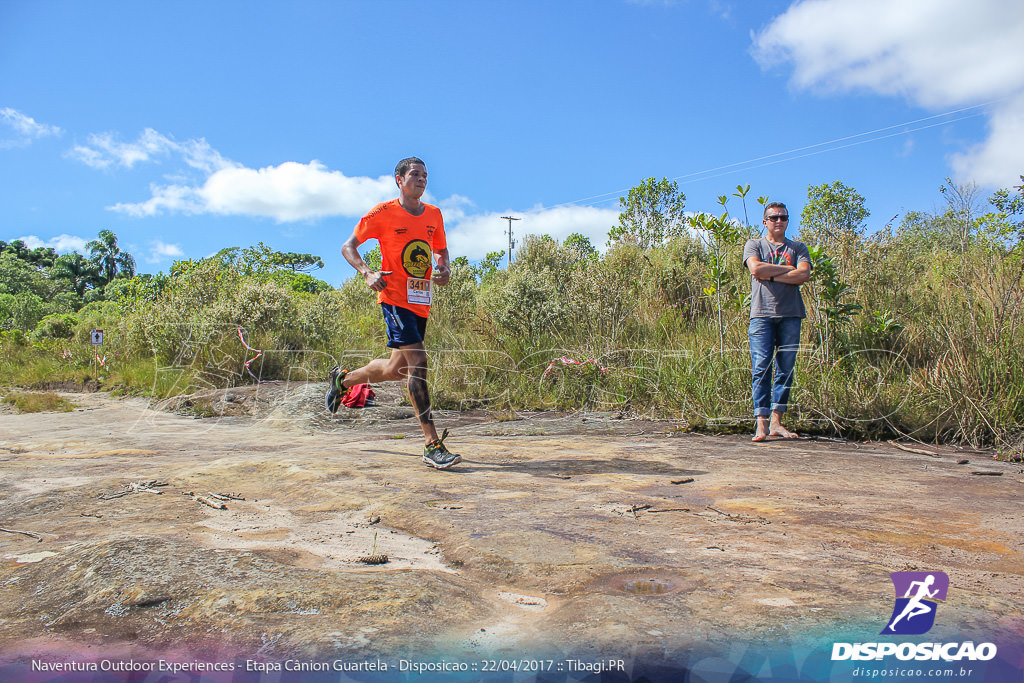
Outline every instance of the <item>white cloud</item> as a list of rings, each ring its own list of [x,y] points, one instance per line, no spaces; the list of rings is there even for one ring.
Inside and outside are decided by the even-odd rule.
[[[361,177],[348,177],[338,171],[330,171],[315,159],[308,164],[289,162],[257,170],[246,168],[225,169],[213,174],[198,192],[210,212],[222,214],[240,214],[270,217],[280,222],[297,221],[336,215],[359,216],[379,202],[393,199],[397,193],[394,179],[390,176],[382,176],[376,179]]]
[[[195,139],[180,143],[148,127],[134,142],[127,143],[119,141],[113,133],[90,134],[87,144],[74,146],[67,155],[93,168],[104,169],[114,166],[130,168],[140,163],[151,162],[176,155],[191,167],[207,173],[234,166],[233,162],[223,157],[203,139]]]
[[[62,234],[58,236],[45,241],[35,236],[25,236],[18,238],[25,243],[28,248],[33,249],[41,247],[48,247],[52,248],[59,253],[69,253],[75,251],[85,254],[87,251],[85,245],[89,240],[80,237]]]
[[[618,221],[619,210],[580,206],[565,206],[548,209],[537,208],[524,212],[499,212],[460,217],[457,222],[445,212],[448,247],[452,257],[465,256],[474,261],[482,258],[492,251],[508,251],[508,221],[501,216],[513,216],[523,219],[513,222],[513,233],[518,242],[526,234],[538,235],[545,234],[561,241],[573,233],[580,233],[589,238],[595,247],[603,249],[607,240],[607,233]]]
[[[135,217],[145,217],[157,215],[165,212],[174,213],[196,214],[205,213],[205,208],[196,188],[182,185],[159,186],[151,183],[150,188],[152,197],[145,201],[137,203],[119,203],[106,208]]]
[[[442,211],[447,223],[454,224],[464,219],[475,205],[469,198],[455,194],[445,199],[438,201],[425,200],[438,206]]]
[[[993,99],[989,139],[970,152],[955,157],[951,162],[962,179],[989,185],[1005,185],[1024,172],[1024,144],[1012,135],[1024,126],[1024,113],[1019,104],[1024,84],[1024,4],[999,0],[854,0],[807,0],[795,3],[754,38],[753,53],[762,65],[792,64],[792,82],[795,87],[827,93],[871,92],[892,96],[902,96],[919,105],[931,108],[981,104]],[[997,141],[1011,141],[1005,149],[996,149]]]
[[[169,259],[179,259],[185,255],[183,250],[177,245],[164,243],[163,241],[157,240],[151,243],[149,255],[145,259],[147,263],[153,264],[163,262]]]
[[[1024,107],[1024,94],[1021,94],[1005,107],[1001,107],[993,113],[989,126],[990,132],[986,140],[963,153],[953,155],[950,161],[955,174],[959,178],[968,178],[982,186],[997,187],[1009,187],[1021,184],[1020,176],[1024,173]]]
[[[50,136],[58,136],[62,134],[62,129],[56,126],[38,123],[34,119],[11,108],[0,109],[0,121],[13,130],[16,136],[14,139],[0,140],[0,148],[6,149],[28,145],[35,139]]]
[[[134,144],[118,143],[112,135],[90,136],[90,146],[74,149],[74,157],[96,168],[132,165],[177,153],[190,168],[204,173],[202,178],[192,179],[188,173],[175,175],[169,184],[150,184],[150,198],[140,202],[115,204],[108,209],[136,217],[148,217],[164,213],[209,214],[270,218],[280,223],[305,221],[334,216],[360,217],[377,203],[394,199],[398,194],[391,174],[376,178],[350,177],[315,160],[307,164],[291,161],[258,169],[245,167],[225,159],[202,139],[179,144],[149,128]],[[424,199],[443,208],[450,247],[453,255],[479,259],[491,251],[508,249],[503,230],[507,223],[499,218],[508,212],[473,214],[474,204],[469,198],[457,194],[437,201],[428,195]],[[547,234],[561,241],[575,231],[590,237],[593,244],[603,249],[609,228],[618,222],[618,210],[569,206],[546,209],[541,207],[511,214],[524,218],[514,225],[516,235]],[[150,263],[183,254],[152,251]]]
[[[137,203],[121,203],[108,208],[135,216],[152,216],[163,212],[210,213],[225,215],[242,215],[271,218],[279,222],[292,222],[331,216],[360,216],[377,203],[395,198],[396,190],[393,178],[385,175],[375,179],[363,177],[348,177],[338,171],[331,171],[315,159],[308,164],[286,162],[276,166],[254,169],[237,166],[222,168],[211,174],[202,185],[151,185],[151,199]]]

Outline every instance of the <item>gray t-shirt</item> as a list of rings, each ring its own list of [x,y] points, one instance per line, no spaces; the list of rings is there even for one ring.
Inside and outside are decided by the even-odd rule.
[[[807,317],[799,286],[778,282],[769,282],[751,277],[751,318]],[[748,258],[756,255],[763,263],[796,266],[802,261],[810,262],[809,252],[805,244],[787,238],[783,245],[775,246],[764,237],[747,240],[743,252],[743,262],[746,267]]]

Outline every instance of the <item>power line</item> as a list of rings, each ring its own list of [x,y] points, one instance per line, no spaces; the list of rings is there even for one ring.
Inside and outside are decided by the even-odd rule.
[[[929,121],[986,107],[1001,100],[993,100],[981,104],[969,106],[914,120],[799,147],[750,159],[676,176],[669,180],[685,180],[683,184],[707,180],[743,170],[750,170],[776,164],[902,135],[981,116],[983,111],[918,127],[856,141],[843,145],[831,146],[847,141]],[[548,208],[598,204],[616,199],[629,191],[629,188],[600,194],[574,201],[554,205]],[[823,147],[817,151],[796,155],[796,153]],[[770,159],[776,159],[765,163],[757,163]]]

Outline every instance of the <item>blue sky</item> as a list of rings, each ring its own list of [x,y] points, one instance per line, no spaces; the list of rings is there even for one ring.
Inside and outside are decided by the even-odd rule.
[[[840,180],[866,197],[872,229],[909,210],[940,211],[943,178],[979,184],[983,194],[1018,183],[1024,166],[1024,4],[1017,0],[735,0],[507,2],[476,0],[329,2],[83,2],[0,0],[0,238],[69,251],[110,228],[145,272],[167,271],[173,260],[208,256],[225,247],[265,243],[278,250],[316,253],[326,262],[319,276],[336,285],[351,274],[339,248],[365,210],[396,195],[390,174],[397,159],[414,154],[427,160],[430,200],[444,208],[452,255],[475,259],[505,246],[503,215],[517,215],[516,233],[586,234],[602,246],[618,212],[618,197],[647,177],[677,179],[691,211],[718,211],[716,197],[749,183],[751,212],[758,194],[785,201],[798,216],[810,185]]]

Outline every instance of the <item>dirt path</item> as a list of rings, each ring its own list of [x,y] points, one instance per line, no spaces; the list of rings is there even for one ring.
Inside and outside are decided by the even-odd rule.
[[[267,385],[191,398],[191,405],[223,416],[201,419],[152,409],[145,401],[94,394],[70,396],[79,407],[69,414],[0,415],[0,527],[39,535],[0,533],[0,652],[8,660],[44,652],[189,652],[197,656],[372,657],[436,654],[457,657],[540,655],[665,657],[730,642],[801,643],[823,632],[855,640],[877,636],[892,608],[892,570],[944,570],[952,585],[931,637],[1023,638],[1020,597],[1024,592],[1024,474],[1019,466],[941,449],[937,457],[907,452],[886,444],[844,444],[805,440],[752,445],[748,437],[710,437],[673,433],[670,424],[545,415],[502,421],[486,415],[439,415],[440,426],[455,426],[449,442],[466,461],[450,473],[425,468],[411,411],[385,395],[383,405],[331,419],[322,412],[320,385]],[[233,495],[219,511],[194,500],[209,493]],[[365,565],[358,559],[375,553],[388,556],[387,564]],[[143,481],[161,493],[128,490]]]

